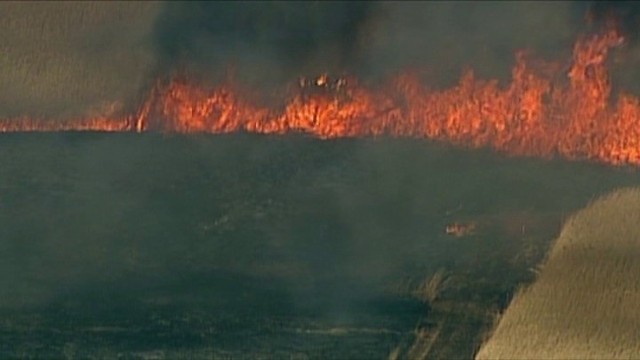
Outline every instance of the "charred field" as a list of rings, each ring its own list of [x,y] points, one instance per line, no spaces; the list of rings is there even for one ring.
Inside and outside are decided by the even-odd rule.
[[[591,163],[504,156],[488,150],[466,150],[425,140],[388,138],[320,140],[302,135],[269,136],[248,134],[216,135],[68,133],[11,133],[0,137],[0,338],[0,357],[265,358],[471,358],[497,314],[504,309],[519,286],[529,282],[566,217],[598,196],[619,187],[639,184],[638,170]],[[469,231],[447,233],[448,227],[456,224]]]

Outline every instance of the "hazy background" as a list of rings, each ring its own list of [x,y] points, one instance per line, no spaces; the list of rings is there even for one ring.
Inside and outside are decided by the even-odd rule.
[[[153,26],[160,11],[158,4],[151,2],[21,2],[0,2],[0,116],[41,115],[52,117],[65,117],[95,111],[101,112],[115,102],[132,103],[138,102],[138,97],[147,87],[157,60],[153,50]]]
[[[275,2],[1,2],[0,8],[0,116],[35,115],[66,117],[93,111],[103,112],[113,103],[122,103],[113,110],[131,110],[157,78],[169,76],[176,71],[185,71],[206,82],[216,81],[231,71],[239,79],[258,89],[271,90],[300,76],[313,76],[322,73],[340,74],[344,72],[358,75],[366,80],[375,80],[409,67],[422,70],[426,80],[439,87],[454,83],[462,69],[472,66],[480,75],[508,79],[515,49],[528,48],[544,56],[562,59],[568,55],[576,35],[587,29],[586,12],[591,9],[597,24],[610,13],[621,19],[625,29],[633,37],[637,31],[638,5],[625,2],[390,2]],[[637,65],[637,53],[627,51],[626,62]],[[629,69],[622,78],[629,78]]]

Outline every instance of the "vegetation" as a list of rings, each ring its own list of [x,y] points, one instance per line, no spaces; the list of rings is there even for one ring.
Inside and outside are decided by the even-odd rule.
[[[533,359],[589,359],[638,358],[640,354],[638,331],[640,320],[640,265],[638,259],[640,249],[640,188],[627,188],[613,193],[595,202],[569,219],[556,242],[537,280],[518,294],[502,317],[493,335],[478,353],[477,359]]]
[[[73,353],[76,358],[136,358],[161,354],[168,358],[383,358],[395,352],[399,358],[471,358],[481,344],[484,333],[492,327],[495,314],[504,311],[518,285],[535,279],[530,268],[540,263],[560,229],[563,216],[585,206],[593,196],[638,183],[638,171],[592,164],[504,157],[488,152],[457,149],[415,139],[352,139],[322,141],[302,136],[269,137],[246,134],[220,136],[140,134],[57,133],[53,134],[5,134],[0,140],[0,333],[0,358],[62,358]],[[445,233],[448,225],[478,223],[475,232],[460,236]]]

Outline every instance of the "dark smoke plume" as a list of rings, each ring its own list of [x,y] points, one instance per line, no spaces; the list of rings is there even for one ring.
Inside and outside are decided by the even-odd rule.
[[[600,24],[609,21],[615,21],[629,41],[637,41],[640,30],[640,3],[631,1],[593,1],[589,7],[589,14],[593,22]]]
[[[158,19],[155,34],[155,46],[161,62],[159,73],[166,74],[180,67],[203,76],[219,76],[234,68],[238,79],[265,85],[292,80],[292,76],[309,73],[320,73],[325,71],[352,70],[357,49],[358,31],[369,15],[374,4],[365,2],[277,2],[175,2],[167,4]]]
[[[465,67],[476,67],[481,75],[508,77],[515,50],[526,48],[549,55],[568,49],[584,23],[585,9],[572,3],[551,2],[319,2],[262,2],[168,3],[156,23],[154,43],[160,61],[159,74],[166,74],[178,68],[203,76],[207,75],[218,79],[233,68],[238,79],[266,86],[295,80],[299,76],[312,76],[322,73],[348,73],[367,78],[383,78],[408,67],[429,69],[433,80],[451,83]]]
[[[383,79],[406,69],[420,70],[429,84],[436,87],[452,86],[465,68],[473,68],[479,76],[509,81],[514,51],[525,49],[545,58],[568,59],[576,36],[615,17],[627,36],[628,46],[616,57],[622,86],[633,88],[640,63],[640,47],[635,46],[640,8],[637,3],[596,1],[583,2],[285,2],[108,2],[86,3],[10,2],[0,4],[0,47],[3,55],[0,59],[0,117],[27,115],[63,118],[100,110],[118,102],[121,111],[133,111],[156,81],[182,71],[207,84],[215,84],[230,74],[259,93],[277,92],[279,87],[293,83],[301,76],[312,77],[324,73],[332,75],[352,74],[367,82]]]

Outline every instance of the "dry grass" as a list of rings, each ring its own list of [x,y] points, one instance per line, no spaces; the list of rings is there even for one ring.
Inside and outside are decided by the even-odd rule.
[[[517,295],[502,317],[492,336],[482,347],[477,355],[477,359],[587,359],[640,358],[640,267],[640,189],[623,189],[602,198],[576,214],[566,223],[537,280]]]
[[[154,60],[151,38],[154,23],[162,4],[151,2],[114,2],[110,1],[80,2],[17,2],[0,2],[0,111],[0,118],[23,115],[45,115],[51,117],[62,117],[85,113],[115,102],[126,103],[135,99],[149,82],[149,72],[153,70]]]
[[[417,298],[425,302],[429,303],[433,303],[439,296],[443,286],[447,279],[447,275],[444,269],[438,269],[431,277],[424,280],[424,282],[419,285],[418,288],[413,291],[413,295]]]

